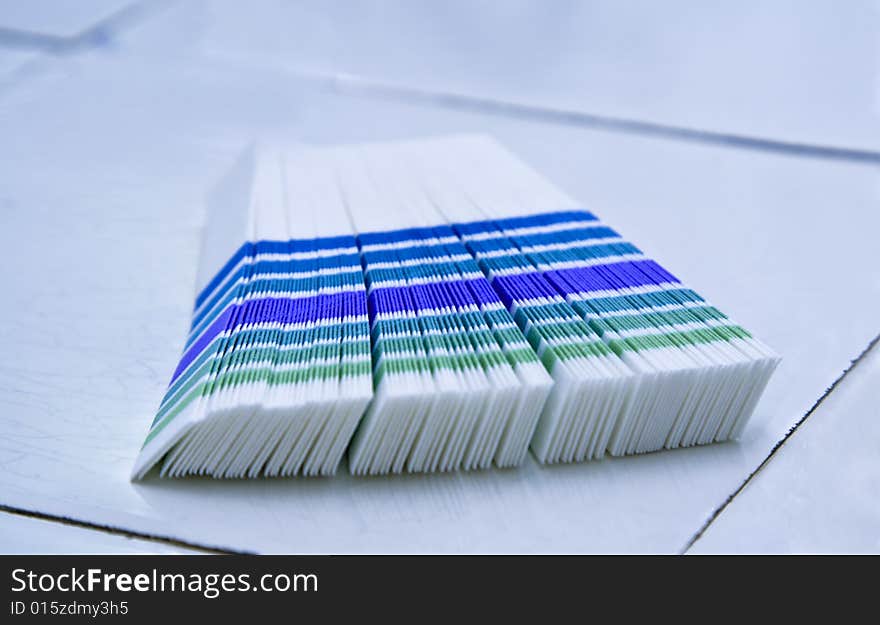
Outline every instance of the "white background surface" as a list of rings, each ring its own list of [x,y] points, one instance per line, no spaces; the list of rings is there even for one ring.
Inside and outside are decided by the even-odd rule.
[[[37,55],[31,50],[5,49],[0,49],[0,81],[5,81],[10,79],[12,74],[21,67],[28,61],[34,58]]]
[[[310,72],[344,73],[407,87],[466,94],[688,127],[790,140],[880,149],[880,124],[877,119],[880,6],[876,1],[778,0],[738,3],[640,0],[623,2],[613,0],[537,2],[533,1],[453,0],[438,4],[430,0],[384,0],[361,3],[310,1],[258,0],[251,11],[235,10],[236,0],[207,4],[202,47],[219,55]]]
[[[668,141],[334,92],[326,81],[301,79],[302,71],[353,71],[320,47],[276,52],[266,47],[294,10],[267,5],[251,13],[231,6],[191,4],[171,8],[118,35],[114,47],[52,60],[51,70],[23,79],[0,95],[0,130],[5,146],[0,167],[0,241],[8,262],[2,275],[0,404],[0,505],[201,545],[260,552],[679,552],[684,547],[880,330],[880,280],[875,243],[880,221],[878,167]],[[222,482],[204,480],[127,482],[131,465],[178,356],[189,319],[205,194],[245,144],[262,135],[334,143],[459,132],[490,132],[779,351],[785,359],[740,443],[579,465],[454,475],[358,479]],[[879,376],[875,357],[856,366],[860,378],[844,381],[693,546],[701,551],[878,551],[876,400],[870,394]],[[744,71],[759,64],[750,57],[725,74],[724,89],[739,90],[749,102],[767,101],[764,113],[728,116],[707,69],[682,74],[661,110],[675,124],[719,122],[714,129],[760,135],[780,119],[778,138],[872,146],[877,136],[876,57],[867,36],[821,48],[826,59],[860,78],[851,95],[828,92],[843,105],[798,96],[798,86],[831,80],[820,68],[791,66],[789,89]],[[568,64],[550,63],[578,99],[591,67],[633,67],[636,78],[653,75],[653,54],[620,62],[614,44],[598,42],[609,58],[590,49],[571,49]],[[543,93],[517,57],[504,57],[510,82],[498,87],[448,53],[424,62],[424,79],[443,75],[528,97]],[[43,522],[0,513],[0,551],[9,551],[20,534],[33,536],[32,549],[60,549]],[[393,69],[394,46],[416,31],[393,27],[410,16],[393,7],[383,13],[389,36],[365,44],[377,67]],[[663,48],[676,68],[701,15],[685,15],[664,22]],[[635,116],[652,102],[634,90],[602,83],[596,89],[615,115]],[[735,58],[740,39],[725,32],[710,41],[710,58]],[[755,35],[749,42],[779,63],[794,62],[786,47]],[[805,12],[801,32],[828,31],[828,15]],[[737,18],[768,30],[781,16],[756,17],[748,10]],[[877,34],[876,24],[844,15],[856,33]],[[446,17],[450,29],[463,20],[462,7],[452,4]],[[631,24],[630,15],[606,10],[611,26]],[[810,512],[834,506],[850,515]],[[797,494],[817,483],[808,500]],[[645,94],[661,88],[648,80]],[[869,17],[877,7],[859,4]],[[273,62],[258,60],[267,49]]]
[[[880,411],[877,399],[877,383],[880,378],[880,350],[874,348],[794,435],[788,439],[777,454],[712,525],[703,537],[695,544],[694,553],[710,553],[716,551],[743,553],[797,553],[807,551],[817,553],[856,553],[880,551],[880,469],[877,458],[880,435]]]

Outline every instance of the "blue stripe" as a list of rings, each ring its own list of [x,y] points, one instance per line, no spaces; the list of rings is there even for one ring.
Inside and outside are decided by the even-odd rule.
[[[235,312],[231,307],[224,310],[222,315],[218,317],[203,335],[191,346],[186,350],[172,376],[170,384],[173,384],[178,377],[184,372],[192,361],[212,342],[215,337],[227,328],[232,317]]]
[[[227,288],[214,294],[210,303],[206,308],[212,307],[241,278],[249,276],[256,278],[263,274],[284,273],[300,273],[325,269],[334,270],[347,267],[360,268],[360,257],[357,252],[338,255],[305,259],[276,260],[272,261],[261,261],[243,266],[232,277],[227,284]],[[200,307],[218,286],[224,282],[233,268],[229,261],[223,268],[224,278],[215,283],[214,279],[197,299],[196,310]],[[244,257],[242,255],[233,266]]]
[[[410,228],[381,232],[360,233],[356,238],[359,246],[392,244],[410,241],[416,241],[434,239],[444,237],[454,237],[455,234],[450,226],[443,225],[434,227]]]
[[[305,240],[245,242],[208,283],[196,297],[195,308],[199,308],[217,287],[225,281],[236,266],[246,257],[258,254],[272,254],[301,253],[355,247],[356,242],[362,245],[397,243],[412,240],[423,240],[454,236],[456,232],[470,234],[508,229],[543,226],[596,219],[590,212],[579,211],[564,211],[495,220],[488,220],[450,226],[443,225],[434,227],[401,229],[385,232],[364,233],[354,237],[346,235]],[[328,258],[338,258],[352,255],[342,255]]]
[[[239,289],[233,288],[236,281],[230,282],[230,288],[220,291],[193,317],[190,333],[197,333],[199,326],[204,326],[205,322],[217,315],[219,309],[228,304],[236,297],[243,295],[245,291],[249,293],[260,292],[278,292],[301,293],[311,291],[317,292],[320,287],[327,287],[357,285],[363,286],[363,275],[359,266],[348,272],[328,274],[302,278],[260,278],[259,274],[250,279],[246,284],[241,284]]]
[[[368,306],[371,320],[378,314],[407,312],[416,313],[449,307],[458,308],[476,305],[496,304],[500,302],[498,295],[484,287],[488,285],[483,278],[468,280],[454,280],[399,287],[380,287],[373,290],[368,297]]]
[[[355,238],[349,234],[344,236],[327,237],[305,240],[297,239],[286,241],[261,241],[244,243],[223,266],[200,292],[196,298],[194,308],[198,308],[219,285],[223,283],[236,266],[245,258],[261,254],[277,253],[282,254],[312,252],[346,248],[356,248]]]
[[[228,274],[246,257],[252,255],[253,244],[249,242],[242,245],[235,253],[217,273],[214,277],[203,289],[196,298],[195,305],[197,309],[213,290],[223,282]]]
[[[511,236],[510,240],[514,242],[520,248],[524,247],[571,243],[575,242],[606,238],[619,238],[620,235],[612,229],[606,226],[598,226],[600,227],[581,228],[545,233],[540,233],[528,235]]]
[[[546,213],[517,217],[452,224],[453,228],[460,234],[467,236],[496,231],[547,226],[565,223],[584,221],[596,221],[597,219],[592,213],[582,210],[571,210]]]
[[[380,263],[392,263],[406,261],[444,257],[456,255],[469,254],[462,243],[449,243],[447,244],[418,245],[389,250],[367,251],[360,252],[366,265]]]
[[[314,252],[356,247],[355,237],[351,235],[336,236],[311,239],[294,239],[286,241],[259,241],[254,244],[256,254],[285,254]]]
[[[233,329],[241,325],[277,322],[287,324],[338,318],[348,315],[366,315],[365,294],[361,292],[343,292],[332,294],[324,294],[299,298],[270,297],[252,300],[227,308],[207,330],[185,352],[172,378],[171,384],[188,366],[213,340],[217,335],[227,329]]]
[[[560,293],[565,295],[604,290],[618,290],[626,288],[656,285],[669,282],[678,284],[679,280],[652,260],[629,261],[597,266],[546,271],[544,274]]]
[[[494,277],[491,282],[492,287],[497,291],[506,307],[511,310],[513,305],[529,300],[540,298],[555,298],[558,294],[540,272],[536,271],[514,275]]]

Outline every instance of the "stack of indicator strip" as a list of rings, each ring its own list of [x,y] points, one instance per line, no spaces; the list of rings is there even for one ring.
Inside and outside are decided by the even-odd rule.
[[[356,146],[259,150],[246,153],[211,198],[190,336],[133,472],[140,479],[156,465],[164,476],[200,474],[222,477],[333,474],[346,455],[352,474],[462,470],[520,465],[530,452],[541,463],[570,462],[729,440],[740,435],[780,359],[770,349],[629,242],[490,139],[478,135]]]

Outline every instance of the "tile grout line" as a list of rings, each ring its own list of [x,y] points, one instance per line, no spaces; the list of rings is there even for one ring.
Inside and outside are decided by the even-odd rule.
[[[172,3],[179,0],[155,0],[151,3],[141,0],[137,0],[121,7],[117,10],[72,35],[54,35],[47,33],[0,27],[0,50],[20,48],[31,52],[34,58],[22,64],[10,72],[11,79],[0,80],[0,96],[37,74],[45,70],[46,63],[53,59],[70,58],[80,53],[96,51],[113,43],[114,38],[121,36],[124,32],[165,9]]]
[[[609,132],[616,132],[725,147],[781,154],[790,156],[876,165],[880,163],[880,150],[861,149],[805,143],[694,128],[543,106],[462,93],[439,91],[382,82],[355,75],[297,71],[301,75],[326,82],[337,92],[382,97],[410,103],[418,102],[459,110],[502,115],[521,119],[586,127]]]
[[[250,553],[248,552],[200,544],[170,537],[127,529],[115,526],[96,523],[53,514],[29,510],[0,503],[0,511],[17,516],[56,523],[67,526],[90,530],[131,539],[136,539],[159,543],[171,546],[199,551],[208,554],[241,555]]]
[[[124,5],[71,35],[58,35],[44,32],[11,28],[0,26],[0,48],[16,48],[60,56],[74,54],[82,50],[92,50],[104,44],[116,34],[120,34],[129,26],[141,22],[152,14],[161,9],[160,5],[147,3],[143,0],[138,0]]]
[[[863,360],[880,341],[880,333],[871,340],[867,346],[850,364],[816,401],[806,413],[788,431],[782,439],[778,441],[761,463],[753,470],[734,492],[729,495],[726,499],[709,517],[678,553],[684,556],[695,545],[714,522],[734,500],[769,462],[785,443],[807,420],[815,411],[832,393],[852,370]]]

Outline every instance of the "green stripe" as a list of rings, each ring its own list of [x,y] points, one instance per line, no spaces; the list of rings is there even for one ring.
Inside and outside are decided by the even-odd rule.
[[[199,370],[199,375],[193,376],[186,385],[177,392],[173,400],[165,402],[157,413],[156,421],[161,420],[172,411],[176,413],[181,401],[188,401],[180,397],[189,397],[194,388],[203,388],[206,395],[218,390],[231,386],[261,380],[267,381],[271,384],[286,384],[338,377],[366,375],[370,373],[370,361],[363,352],[359,361],[351,362],[315,365],[292,371],[278,372],[274,366],[229,370],[219,374],[209,388],[204,388],[206,376],[217,371],[208,363]]]
[[[363,275],[359,267],[357,269],[336,274],[322,274],[318,277],[302,278],[292,278],[252,279],[248,281],[240,281],[230,285],[221,298],[216,298],[216,294],[211,298],[214,303],[209,305],[196,324],[190,330],[190,340],[213,322],[231,303],[234,299],[251,293],[269,292],[299,294],[317,292],[320,287],[364,287]]]
[[[593,298],[585,297],[578,299],[575,295],[575,301],[571,303],[573,307],[587,306],[600,314],[604,312],[613,312],[621,310],[647,308],[656,306],[675,305],[691,302],[704,302],[703,298],[691,289],[683,288],[675,288],[649,293],[631,294]]]
[[[649,312],[611,317],[603,317],[599,319],[592,319],[588,322],[594,330],[601,335],[608,331],[622,332],[650,328],[659,328],[688,323],[704,322],[720,320],[724,320],[728,318],[714,307],[708,307],[692,308],[680,310],[659,312]]]
[[[620,355],[627,351],[639,351],[663,348],[676,347],[751,338],[751,334],[739,326],[733,325],[704,328],[685,331],[668,332],[643,336],[609,340],[608,345],[616,354]]]
[[[510,364],[514,366],[518,364],[537,364],[539,360],[536,353],[530,347],[524,347],[526,348],[514,349],[505,352],[505,356]]]
[[[403,337],[378,337],[375,342],[374,351],[378,350],[382,352],[421,352],[433,349],[451,349],[456,346],[468,348],[500,349],[500,345],[494,334],[489,329],[471,330],[465,329],[453,332],[445,332],[441,334],[422,335]],[[519,340],[524,339],[520,333]]]
[[[390,353],[384,353],[374,369],[374,388],[387,375],[397,375],[413,373],[432,373],[439,369],[458,371],[466,369],[476,369],[480,370],[495,366],[509,365],[510,361],[500,349],[496,351],[479,354],[474,352],[462,354],[448,355],[432,355],[424,357],[401,356]],[[525,358],[521,353],[515,356],[518,361]]]
[[[367,341],[369,325],[367,321],[336,323],[309,329],[298,328],[289,330],[269,329],[252,329],[239,331],[231,336],[217,336],[187,368],[185,372],[167,389],[163,403],[182,386],[199,370],[206,361],[215,357],[221,347],[224,353],[239,349],[243,346],[261,343],[274,343],[283,347],[298,345],[308,345],[317,340],[355,337],[359,340]]]

